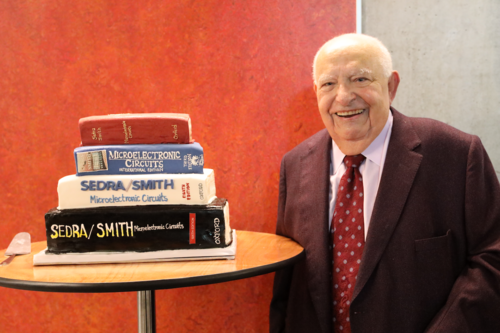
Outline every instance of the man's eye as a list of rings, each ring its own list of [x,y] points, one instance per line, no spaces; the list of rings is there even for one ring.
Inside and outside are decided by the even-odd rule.
[[[334,84],[331,82],[327,82],[322,85],[324,86],[330,86]]]
[[[367,78],[361,77],[362,78],[357,78],[356,81],[359,82],[363,82],[367,81]]]

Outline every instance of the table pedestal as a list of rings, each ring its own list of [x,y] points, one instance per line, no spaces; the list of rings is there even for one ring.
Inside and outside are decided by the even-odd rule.
[[[147,290],[145,291],[138,291],[137,299],[138,305],[138,333],[156,333],[156,328],[155,305],[155,290]]]

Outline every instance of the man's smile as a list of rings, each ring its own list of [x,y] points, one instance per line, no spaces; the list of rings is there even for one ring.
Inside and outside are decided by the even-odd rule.
[[[351,117],[362,113],[367,110],[365,109],[361,109],[357,110],[341,111],[335,113],[335,115],[339,116],[340,117]]]

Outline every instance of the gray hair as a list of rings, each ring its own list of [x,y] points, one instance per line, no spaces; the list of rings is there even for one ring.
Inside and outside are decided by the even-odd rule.
[[[379,49],[380,53],[380,64],[382,67],[383,73],[386,78],[390,77],[393,71],[392,66],[392,59],[390,54],[386,47],[377,39],[378,38],[362,34],[351,33],[349,34],[345,34],[335,37],[323,44],[317,52],[314,58],[312,69],[312,74],[314,82],[316,83],[316,63],[320,53],[326,45],[345,39],[351,39],[362,40],[371,44]]]

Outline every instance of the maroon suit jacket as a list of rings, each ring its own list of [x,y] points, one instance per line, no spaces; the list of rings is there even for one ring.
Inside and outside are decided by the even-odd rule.
[[[500,188],[497,176],[478,137],[461,132],[435,120],[407,117],[392,109],[394,122],[384,168],[373,211],[350,311],[352,333],[470,332],[475,333],[500,332]],[[329,176],[331,139],[327,131],[323,130],[305,141],[284,156],[281,167],[277,233],[292,238],[306,249],[306,259],[289,268],[276,273],[270,316],[271,332],[331,333],[332,321],[331,253],[328,248],[328,224]]]

